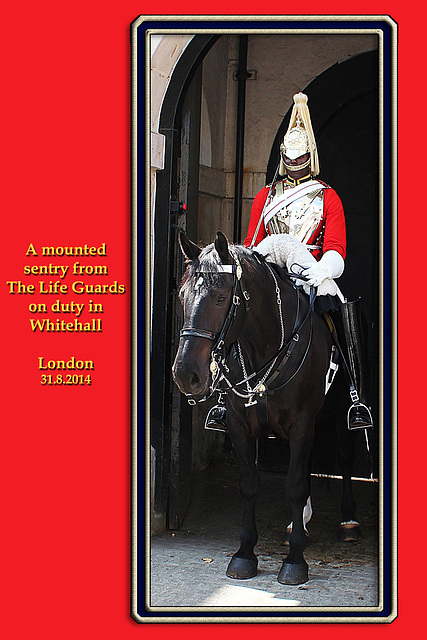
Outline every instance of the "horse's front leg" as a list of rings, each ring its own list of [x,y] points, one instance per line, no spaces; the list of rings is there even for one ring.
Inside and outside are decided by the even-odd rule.
[[[242,432],[235,433],[230,429],[231,438],[238,458],[240,475],[239,480],[239,490],[242,501],[242,526],[240,538],[240,546],[237,552],[233,555],[226,572],[227,576],[237,579],[247,579],[257,575],[257,559],[254,553],[254,548],[258,539],[258,535],[256,526],[255,511],[256,499],[260,482],[256,462],[256,439],[251,439]]]
[[[306,423],[301,428],[293,427],[294,432],[290,437],[290,460],[287,479],[287,495],[291,506],[293,523],[291,532],[289,536],[289,554],[284,560],[278,576],[278,581],[283,584],[296,585],[308,582],[308,567],[303,554],[306,543],[306,535],[304,525],[303,512],[309,496],[308,468],[314,428]]]

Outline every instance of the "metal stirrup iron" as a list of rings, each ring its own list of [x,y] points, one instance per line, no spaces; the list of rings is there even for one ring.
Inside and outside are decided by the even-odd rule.
[[[362,350],[362,343],[360,327],[359,299],[352,302],[345,302],[341,303],[341,307],[348,358],[348,363],[345,362],[351,380],[350,387],[350,396],[352,404],[348,410],[347,419],[348,428],[351,430],[358,429],[364,429],[373,427],[373,421],[371,411],[366,402],[365,397],[365,389],[364,362]]]

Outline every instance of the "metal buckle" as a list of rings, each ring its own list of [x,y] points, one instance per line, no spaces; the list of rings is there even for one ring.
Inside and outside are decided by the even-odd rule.
[[[351,390],[350,391],[350,397],[353,404],[358,402],[359,400],[359,398],[357,390],[353,389]]]
[[[225,405],[225,399],[222,397],[227,395],[226,391],[218,391],[218,395],[217,404],[220,405]]]

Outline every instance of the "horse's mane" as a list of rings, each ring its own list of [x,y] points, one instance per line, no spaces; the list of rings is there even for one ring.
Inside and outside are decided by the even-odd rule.
[[[193,261],[189,261],[181,283],[181,291],[185,291],[189,287],[194,287],[201,274],[203,274],[203,286],[209,289],[216,289],[224,285],[224,274],[219,268],[222,264],[218,254],[213,243],[202,249],[198,257]],[[228,246],[238,258],[242,266],[244,272],[252,271],[260,268],[260,263],[266,262],[263,256],[241,245],[234,245],[232,244]]]

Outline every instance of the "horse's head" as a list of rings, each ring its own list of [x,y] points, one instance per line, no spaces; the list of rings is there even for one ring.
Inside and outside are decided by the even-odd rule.
[[[177,354],[172,369],[174,381],[182,392],[188,396],[199,396],[206,393],[209,386],[211,354],[223,327],[231,304],[234,280],[233,269],[226,265],[233,265],[234,261],[229,249],[227,238],[219,230],[214,243],[202,249],[190,241],[181,230],[179,236],[179,244],[187,262],[187,267],[181,283],[179,294],[183,309],[184,321]]]

